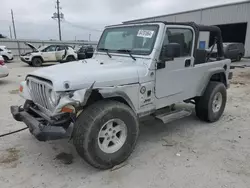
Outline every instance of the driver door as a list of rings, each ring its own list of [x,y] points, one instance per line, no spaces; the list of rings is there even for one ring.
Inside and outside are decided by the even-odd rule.
[[[194,63],[193,51],[195,35],[194,31],[191,27],[187,26],[172,26],[166,28],[165,36],[162,47],[167,47],[167,45],[176,46],[179,48],[177,54],[174,58],[170,58],[167,60],[161,60],[161,56],[159,59],[161,67],[157,62],[156,79],[155,94],[158,99],[170,97],[175,97],[175,100],[184,99],[189,93],[190,88],[192,84],[192,71]]]
[[[50,46],[49,46],[43,50],[42,55],[44,60],[47,61],[52,61],[50,62],[56,61],[56,54],[55,56],[56,49],[56,45],[52,45]]]
[[[66,46],[57,46],[55,55],[56,57],[56,61],[62,61],[65,55],[66,55],[66,51],[64,50],[66,50]]]

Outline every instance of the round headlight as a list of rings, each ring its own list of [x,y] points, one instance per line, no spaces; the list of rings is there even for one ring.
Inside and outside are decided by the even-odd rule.
[[[54,105],[58,104],[57,103],[57,96],[56,92],[55,92],[52,90],[50,90],[49,93],[49,101]]]

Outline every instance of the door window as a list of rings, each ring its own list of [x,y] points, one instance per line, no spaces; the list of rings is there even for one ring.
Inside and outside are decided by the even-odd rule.
[[[237,50],[237,46],[233,44],[231,44],[228,49],[230,50],[228,51]]]
[[[47,52],[51,52],[56,51],[56,46],[53,45],[48,47],[43,51]]]
[[[60,51],[65,50],[65,46],[58,46],[56,50],[56,51]]]
[[[180,45],[180,57],[191,56],[192,51],[193,39],[193,33],[191,29],[185,28],[168,28],[166,32],[165,38],[164,39],[163,46],[172,43],[176,43]]]

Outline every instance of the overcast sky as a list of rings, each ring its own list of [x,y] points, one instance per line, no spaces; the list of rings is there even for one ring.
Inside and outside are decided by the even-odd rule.
[[[91,28],[99,30],[102,30],[105,25],[115,24],[134,19],[173,13],[183,11],[206,7],[216,5],[240,1],[242,0],[159,0],[84,0],[60,0],[61,10],[65,16],[65,20],[62,24],[62,37],[66,40],[83,39],[87,40],[91,32],[91,40],[97,40],[101,33],[101,32],[94,30],[88,30],[83,28]],[[17,37],[27,39],[58,39],[58,35],[57,22],[51,18],[52,14],[56,11],[55,6],[55,0],[0,0],[0,33],[9,37],[9,25],[11,25],[11,18],[10,9],[13,9],[16,23]]]

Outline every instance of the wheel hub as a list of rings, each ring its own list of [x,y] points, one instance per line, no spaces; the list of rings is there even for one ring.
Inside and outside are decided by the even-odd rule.
[[[218,111],[221,109],[222,103],[222,94],[219,92],[215,94],[212,104],[212,109],[214,113],[220,112]]]
[[[127,127],[125,123],[122,120],[118,119],[111,119],[102,126],[99,132],[98,137],[98,145],[101,150],[106,153],[113,153],[119,150],[124,144],[126,140],[127,136]]]

